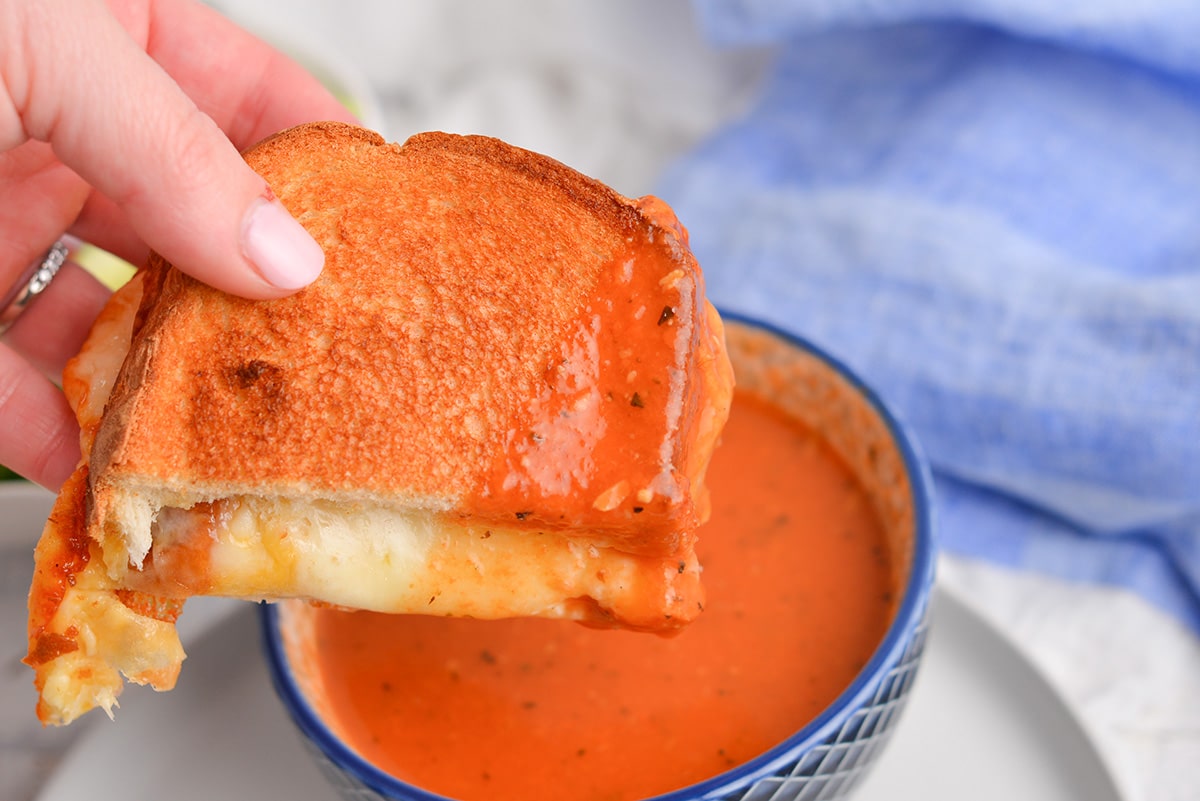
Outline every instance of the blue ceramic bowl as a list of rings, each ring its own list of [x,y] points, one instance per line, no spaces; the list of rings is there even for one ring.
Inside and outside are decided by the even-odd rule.
[[[841,695],[812,721],[798,721],[795,733],[761,755],[705,781],[656,797],[652,801],[822,801],[845,797],[871,767],[898,721],[919,666],[926,638],[926,613],[934,577],[935,549],[929,472],[911,437],[877,395],[840,362],[796,336],[760,323],[726,314],[727,342],[740,390],[763,395],[825,437],[866,488],[887,531],[903,593],[895,617],[871,659]],[[392,777],[364,760],[328,726],[321,701],[308,696],[309,667],[289,659],[288,638],[295,638],[300,606],[290,603],[262,606],[261,619],[266,655],[275,688],[325,775],[344,797],[356,801],[442,801],[446,799]]]

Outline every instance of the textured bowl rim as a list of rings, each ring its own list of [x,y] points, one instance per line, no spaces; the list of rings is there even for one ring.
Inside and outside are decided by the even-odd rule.
[[[883,399],[841,360],[805,338],[769,323],[736,313],[721,310],[723,320],[766,332],[818,358],[846,380],[870,405],[883,422],[899,450],[909,481],[914,513],[914,546],[909,576],[896,615],[876,650],[848,687],[817,716],[792,735],[760,755],[708,779],[650,798],[644,801],[710,801],[748,788],[761,779],[777,776],[802,755],[832,738],[854,712],[868,701],[893,665],[897,664],[924,616],[933,585],[937,551],[933,517],[932,480],[928,465],[907,428]],[[262,604],[260,614],[263,645],[274,687],[300,730],[338,766],[383,796],[411,801],[454,801],[396,778],[363,759],[321,721],[292,679],[279,633],[279,612],[274,604]]]

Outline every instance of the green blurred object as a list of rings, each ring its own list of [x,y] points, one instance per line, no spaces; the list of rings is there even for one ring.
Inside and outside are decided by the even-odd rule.
[[[21,477],[4,466],[0,465],[0,481],[13,480],[21,480]]]
[[[111,290],[115,290],[124,284],[135,273],[135,268],[127,262],[114,255],[89,244],[84,244],[72,257],[74,261],[90,273]]]

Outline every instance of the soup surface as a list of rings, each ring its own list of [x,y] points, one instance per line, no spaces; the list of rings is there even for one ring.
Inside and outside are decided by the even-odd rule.
[[[596,629],[539,619],[490,621],[316,610],[317,652],[341,734],[368,760],[398,777],[433,792],[464,801],[625,801],[649,797],[709,778],[768,749],[812,719],[845,688],[881,639],[895,607],[892,573],[881,527],[858,483],[821,440],[770,405],[740,393],[709,471],[714,511],[698,545],[708,598],[704,614],[675,637]]]

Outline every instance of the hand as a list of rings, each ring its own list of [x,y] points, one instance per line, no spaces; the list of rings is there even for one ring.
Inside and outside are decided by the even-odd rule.
[[[0,0],[0,206],[0,297],[65,231],[140,265],[151,248],[188,273],[220,289],[251,298],[278,298],[311,283],[323,267],[322,251],[272,196],[264,181],[245,165],[238,151],[269,134],[303,121],[353,118],[318,82],[294,63],[211,10],[190,0]],[[0,463],[53,490],[67,478],[79,459],[78,428],[64,398],[51,380],[77,350],[109,293],[80,267],[69,263],[0,341]]]

